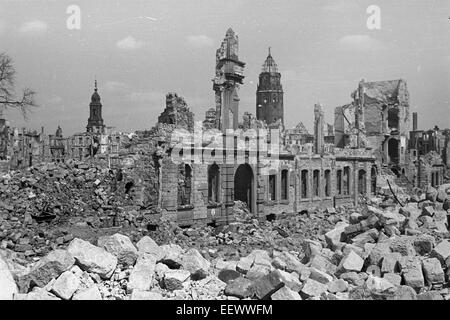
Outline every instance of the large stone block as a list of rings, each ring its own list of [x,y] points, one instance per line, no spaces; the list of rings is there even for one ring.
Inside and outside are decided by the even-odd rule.
[[[148,254],[144,254],[139,257],[135,265],[130,274],[129,279],[127,285],[127,291],[132,292],[135,290],[147,291],[150,290],[151,286],[154,276],[156,263],[156,259],[154,255]]]
[[[13,277],[5,260],[4,261],[1,255],[0,256],[0,300],[13,300],[13,296],[18,293],[18,289]]]
[[[445,281],[445,277],[443,269],[442,269],[440,261],[436,258],[430,258],[422,260],[422,265],[424,274],[428,284],[443,284]]]
[[[193,279],[201,279],[205,278],[208,274],[211,263],[203,257],[197,249],[191,249],[182,255],[181,262],[182,268],[189,271]]]
[[[52,285],[52,292],[59,297],[65,300],[70,300],[75,292],[76,292],[80,285],[80,281],[78,277],[74,275],[71,271],[66,271],[60,275]]]
[[[110,236],[103,236],[98,239],[98,246],[103,248],[110,253],[117,257],[119,263],[126,266],[134,265],[138,256],[138,252],[136,248],[128,237],[121,234],[117,233]]]
[[[70,254],[76,259],[76,263],[83,269],[89,272],[95,273],[99,275],[104,278],[108,278],[112,275],[117,265],[117,258],[113,255],[102,248],[93,245],[86,241],[76,238],[75,237],[69,245],[67,249]]]

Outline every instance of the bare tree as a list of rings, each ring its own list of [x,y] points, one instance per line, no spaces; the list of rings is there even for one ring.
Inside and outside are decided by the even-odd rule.
[[[22,93],[21,97],[16,97],[14,88],[15,84],[15,74],[16,72],[11,58],[5,53],[0,53],[0,114],[4,109],[11,108],[15,108],[20,110],[24,118],[27,119],[28,112],[34,107],[38,107],[34,100],[35,92],[29,88],[25,88]]]

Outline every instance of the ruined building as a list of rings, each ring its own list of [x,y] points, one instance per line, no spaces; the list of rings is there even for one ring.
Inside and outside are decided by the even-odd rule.
[[[190,131],[192,131],[194,126],[194,115],[189,109],[184,99],[180,97],[175,93],[168,93],[166,96],[166,106],[164,110],[158,118],[158,123],[163,123],[186,128]]]
[[[360,194],[374,193],[376,189],[376,175],[375,158],[366,149],[339,149],[327,148],[324,142],[324,131],[323,112],[318,107],[316,134],[322,138],[315,150],[301,145],[299,150],[294,153],[287,149],[281,139],[282,133],[272,130],[267,131],[267,126],[262,125],[248,113],[244,114],[242,125],[238,123],[239,102],[238,89],[243,82],[243,64],[238,57],[238,36],[229,28],[216,56],[216,74],[213,87],[216,100],[216,125],[217,133],[214,137],[202,135],[199,143],[194,136],[166,140],[156,137],[160,149],[158,163],[159,178],[157,203],[162,215],[183,225],[189,225],[197,222],[210,223],[227,223],[234,220],[233,211],[234,201],[241,201],[246,203],[251,213],[257,218],[263,218],[282,213],[298,212],[315,207],[329,207],[349,203],[357,203]],[[274,64],[269,56],[266,70],[268,74],[262,76],[261,86],[265,76],[279,80]],[[166,125],[171,122],[168,117],[164,117],[159,119]],[[277,97],[282,98],[281,87],[278,87]],[[260,85],[257,100],[263,94]],[[159,134],[164,135],[158,128]]]
[[[367,141],[367,146],[372,148],[376,156],[381,162],[381,164],[388,165],[397,170],[403,169],[406,164],[406,160],[407,142],[409,134],[410,113],[409,108],[409,95],[406,82],[402,79],[398,80],[371,82],[366,82],[363,80],[359,83],[358,88],[353,94],[355,109],[355,125],[358,131],[357,138],[361,140],[364,136]]]
[[[444,179],[450,165],[450,129],[441,130],[437,127],[430,130],[418,130],[418,117],[417,113],[413,113],[413,129],[410,133],[408,147],[408,160],[409,165],[406,174],[409,180],[417,187],[424,188],[429,185],[436,187],[444,183]]]
[[[63,137],[62,130],[60,126],[58,126],[57,131],[56,129],[55,135],[49,135],[49,145],[51,160],[53,162],[64,162],[66,158],[66,153],[68,149],[67,141],[68,140]]]
[[[256,99],[256,115],[258,120],[263,120],[269,125],[278,122],[284,123],[283,95],[283,91],[281,83],[281,73],[278,72],[278,67],[271,55],[270,48],[269,49],[269,53],[262,67],[262,70],[259,76],[259,82],[257,86]]]

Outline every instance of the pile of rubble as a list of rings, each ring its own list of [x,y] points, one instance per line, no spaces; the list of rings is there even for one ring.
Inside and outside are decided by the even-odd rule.
[[[131,224],[139,224],[136,220],[138,213],[133,206],[132,194],[125,191],[125,179],[118,183],[116,176],[105,166],[100,164],[70,161],[62,164],[42,164],[23,171],[13,171],[0,177],[0,247],[11,249],[22,254],[27,258],[42,256],[61,245],[67,245],[74,237],[69,229],[77,223],[88,224],[95,228]]]
[[[135,204],[132,194],[126,190],[126,178],[118,184],[117,177],[101,164],[71,162],[58,165],[47,164],[4,175],[0,181],[0,299],[246,299],[450,299],[448,281],[450,274],[450,246],[447,215],[450,209],[450,183],[436,189],[429,187],[424,193],[397,185],[389,173],[378,178],[379,193],[377,197],[362,199],[360,207],[346,206],[285,215],[268,216],[265,221],[256,219],[241,202],[235,202],[232,223],[222,226],[205,225],[182,228]]]
[[[402,206],[382,197],[370,199],[364,208],[336,212],[332,209],[265,222],[249,219],[218,228],[207,227],[184,229],[168,224],[154,235],[170,230],[171,241],[157,243],[151,236],[131,237],[119,233],[99,237],[95,245],[78,238],[72,239],[66,248],[55,249],[33,264],[23,261],[16,252],[6,249],[0,251],[0,274],[1,298],[14,299],[195,299],[291,299],[295,300],[308,299],[344,300],[351,299],[450,299],[448,284],[450,273],[450,244],[448,231],[447,212],[443,207],[450,194],[450,186],[446,185],[437,190],[430,189],[415,202],[414,196]]]

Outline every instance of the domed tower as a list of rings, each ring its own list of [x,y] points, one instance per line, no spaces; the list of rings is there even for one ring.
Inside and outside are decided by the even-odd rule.
[[[278,71],[278,67],[271,55],[270,47],[269,49],[269,53],[262,67],[262,71],[259,76],[259,81],[256,94],[256,114],[258,120],[264,120],[269,125],[279,121],[284,124],[283,90],[281,83],[281,75]]]
[[[87,132],[98,133],[104,133],[105,129],[105,126],[102,117],[102,105],[100,101],[101,99],[99,94],[98,93],[97,82],[95,79],[95,87],[94,92],[91,97],[91,102],[89,106],[90,108],[90,115],[88,120],[88,124],[86,128]]]

